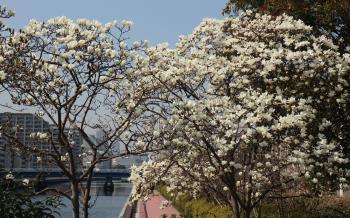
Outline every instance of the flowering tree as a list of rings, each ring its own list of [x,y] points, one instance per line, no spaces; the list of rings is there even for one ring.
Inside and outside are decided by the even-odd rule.
[[[72,201],[73,217],[79,217],[79,206],[81,201],[83,207],[84,217],[88,217],[91,184],[94,169],[97,164],[115,157],[147,151],[147,146],[142,147],[135,145],[136,138],[140,138],[144,141],[150,141],[151,137],[146,134],[154,127],[153,118],[147,110],[153,108],[150,98],[153,88],[137,73],[136,69],[143,65],[143,56],[139,54],[147,45],[147,41],[135,42],[132,46],[128,46],[126,34],[130,31],[132,25],[131,21],[114,22],[103,25],[96,21],[80,19],[75,22],[65,17],[57,17],[44,22],[32,21],[22,30],[15,33],[5,41],[6,49],[2,50],[0,63],[2,87],[11,97],[15,105],[37,109],[37,116],[43,116],[53,124],[47,132],[36,132],[31,134],[32,141],[24,144],[15,136],[20,129],[12,127],[6,124],[2,127],[2,136],[12,145],[12,149],[22,153],[35,154],[39,161],[47,159],[49,163],[59,167],[70,182],[70,192],[65,192],[49,188],[42,191],[54,190]],[[76,131],[88,145],[89,149],[80,153],[78,145],[74,141]],[[88,134],[97,130],[103,133],[103,140],[96,142]],[[113,144],[124,145],[123,153],[115,153]],[[80,161],[89,159],[89,164]],[[44,143],[48,146],[41,147]]]
[[[249,217],[252,210],[259,205],[265,198],[274,197],[277,192],[282,193],[284,197],[332,191],[340,184],[346,184],[350,173],[343,167],[348,161],[343,155],[339,141],[333,139],[334,134],[341,138],[338,123],[331,123],[332,115],[344,109],[348,94],[347,90],[350,67],[350,54],[339,55],[337,48],[327,37],[316,37],[311,34],[311,28],[285,15],[276,17],[248,12],[236,18],[228,18],[224,20],[205,19],[189,36],[182,37],[175,50],[162,45],[147,50],[149,64],[142,72],[161,87],[162,92],[158,93],[168,117],[159,122],[159,129],[153,133],[161,152],[157,152],[142,166],[134,168],[131,178],[134,184],[133,197],[138,198],[148,195],[157,184],[166,184],[172,192],[188,192],[194,196],[205,193],[212,199],[230,206],[234,217]]]

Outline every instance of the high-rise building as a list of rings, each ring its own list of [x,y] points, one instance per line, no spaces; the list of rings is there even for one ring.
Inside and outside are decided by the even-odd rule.
[[[39,142],[33,139],[30,135],[37,132],[47,133],[51,132],[53,140],[60,153],[64,155],[65,153],[63,148],[60,144],[58,138],[58,129],[40,117],[30,113],[0,113],[0,126],[7,123],[12,127],[17,127],[18,131],[16,137],[21,143],[27,146],[35,146],[40,149],[43,149],[49,152],[53,152],[53,148],[51,144],[47,142]],[[49,162],[47,157],[40,157],[40,159],[35,155],[21,154],[19,150],[15,151],[15,149],[9,146],[13,146],[6,141],[5,138],[0,136],[0,166],[6,169],[21,168],[45,169],[58,168],[55,164]],[[65,135],[72,134],[72,139],[74,144],[74,148],[73,152],[75,157],[78,158],[82,142],[82,138],[77,130],[64,129]]]
[[[0,125],[7,123],[13,127],[19,127],[16,137],[20,142],[26,145],[29,145],[34,143],[33,139],[30,136],[31,133],[36,132],[48,132],[49,127],[49,123],[42,119],[42,118],[29,113],[0,113]],[[0,136],[0,163],[3,167],[8,169],[17,168],[39,168],[44,167],[43,164],[46,164],[45,161],[37,161],[37,157],[34,155],[20,155],[14,151],[15,150],[9,146],[14,146],[9,144],[8,144],[4,138]],[[35,143],[39,148],[44,149],[48,148],[47,143]]]
[[[113,145],[112,148],[108,148],[110,142],[107,139],[105,134],[101,131],[97,131],[95,135],[91,135],[89,136],[91,141],[96,145],[97,145],[101,143],[97,151],[99,156],[100,155],[106,152],[106,156],[110,156],[113,154],[112,150],[114,147]],[[112,164],[112,160],[110,159],[109,159],[96,164],[96,169],[111,169]],[[84,155],[83,166],[85,167],[89,167],[92,161],[92,156],[90,155],[86,155],[85,157]],[[90,147],[86,141],[83,141],[83,145],[82,145],[84,152],[84,153],[88,153],[92,152]]]
[[[77,129],[64,128],[64,135],[67,136],[70,141],[70,144],[74,146],[73,149],[73,154],[75,161],[76,165],[80,167],[81,164],[79,160],[79,156],[81,148],[82,143],[83,145],[83,140],[81,135]],[[59,131],[56,125],[50,125],[50,130],[53,136],[54,142],[55,144],[59,145],[60,143],[58,139],[59,137]],[[60,153],[61,153],[63,157],[67,152],[61,145],[60,148]]]

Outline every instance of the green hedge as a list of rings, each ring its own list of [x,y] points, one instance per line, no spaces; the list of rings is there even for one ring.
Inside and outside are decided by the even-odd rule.
[[[329,197],[317,198],[308,198],[304,197],[287,199],[275,201],[265,201],[262,208],[262,218],[297,218],[350,218],[350,197],[341,198],[334,196],[327,196]],[[203,198],[195,199],[188,195],[175,196],[171,196],[169,192],[167,192],[166,187],[161,187],[157,190],[167,199],[172,201],[172,205],[178,209],[185,218],[231,218],[232,216],[229,207],[214,204]],[[255,217],[252,213],[251,218]]]
[[[182,195],[177,197],[175,196],[172,197],[168,191],[167,193],[166,187],[162,187],[157,190],[167,199],[172,201],[172,205],[178,209],[185,218],[231,218],[232,216],[229,208],[224,206],[214,204],[209,202],[205,199],[202,198],[198,199],[194,199],[188,195]]]

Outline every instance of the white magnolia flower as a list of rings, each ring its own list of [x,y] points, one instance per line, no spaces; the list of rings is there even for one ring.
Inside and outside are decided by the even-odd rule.
[[[167,200],[165,200],[161,202],[160,209],[163,209],[169,206],[170,204],[171,203]]]
[[[22,184],[26,186],[29,185],[29,181],[30,183],[29,179],[25,178],[24,180],[23,178]]]
[[[4,71],[0,71],[0,82],[6,79],[6,75]],[[0,62],[1,62],[1,61],[0,60]]]
[[[7,180],[13,180],[14,178],[13,174],[11,172],[9,173],[5,176],[6,181]]]
[[[133,26],[133,22],[131,21],[126,20],[122,20],[121,22],[122,26],[129,28],[131,28]]]
[[[125,49],[127,46],[127,44],[123,41],[119,43],[120,48]]]

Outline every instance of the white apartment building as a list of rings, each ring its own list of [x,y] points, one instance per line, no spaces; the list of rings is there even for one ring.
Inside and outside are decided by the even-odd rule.
[[[21,143],[26,144],[30,144],[34,141],[30,138],[30,134],[34,132],[47,132],[49,128],[49,123],[42,119],[42,118],[29,113],[0,113],[0,125],[8,122],[11,126],[15,127],[18,126],[19,130],[17,134],[17,137]],[[0,165],[6,169],[19,168],[40,168],[44,167],[45,161],[38,162],[36,156],[25,156],[26,158],[21,157],[12,150],[10,146],[3,137],[0,137]],[[48,145],[42,143],[37,146],[43,149],[48,148]]]
[[[7,123],[14,127],[19,127],[19,130],[17,134],[17,138],[21,141],[20,142],[28,146],[35,143],[40,149],[46,149],[50,151],[52,150],[52,146],[48,143],[39,143],[31,138],[29,134],[36,132],[51,132],[53,135],[53,140],[58,138],[58,132],[57,128],[51,125],[46,121],[42,118],[34,114],[28,113],[9,113],[0,113],[0,126]],[[28,168],[44,170],[48,169],[57,168],[56,166],[51,163],[49,163],[45,157],[40,159],[34,155],[30,155],[26,154],[24,155],[18,154],[9,146],[11,146],[4,138],[0,136],[0,167],[10,170],[14,168]],[[77,158],[80,151],[80,147],[82,143],[82,139],[79,133],[75,129],[74,134],[74,140],[75,144],[74,153]],[[65,134],[68,134],[69,129],[65,129]],[[61,146],[60,148],[61,153],[64,154]],[[56,140],[55,143],[60,144]]]

